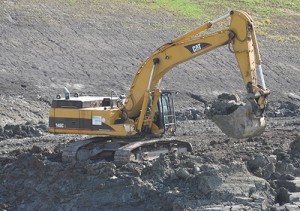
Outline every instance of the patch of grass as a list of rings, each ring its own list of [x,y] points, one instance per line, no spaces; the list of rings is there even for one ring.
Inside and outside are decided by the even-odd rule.
[[[203,10],[198,4],[193,2],[189,0],[132,0],[130,1],[135,3],[134,4],[141,6],[145,8],[159,10],[165,10],[173,13],[179,16],[181,16],[189,18],[200,18],[206,15],[206,14]]]
[[[163,12],[165,10],[171,12],[179,17],[194,19],[195,23],[199,23],[199,19],[201,19],[201,24],[214,19],[233,10],[243,10],[250,14],[253,18],[257,34],[281,41],[289,40],[299,42],[299,38],[292,26],[286,24],[286,29],[291,32],[286,33],[282,31],[282,27],[275,23],[282,18],[287,23],[294,18],[292,17],[300,15],[300,0],[274,0],[270,1],[266,0],[193,0],[123,0],[129,3],[133,3],[138,6],[143,8],[152,9]],[[274,34],[271,38],[270,33]],[[287,35],[292,32],[291,36]]]
[[[295,41],[299,43],[300,43],[300,36],[290,35],[289,37],[290,39]]]
[[[264,17],[280,16],[284,15],[289,14],[289,10],[299,13],[300,11],[300,0],[274,0],[270,1],[266,0],[214,0],[216,1],[208,0],[121,0],[111,1],[111,4],[132,4],[139,7],[154,10],[168,11],[180,16],[193,19],[197,19],[199,18],[207,20],[217,17],[216,15],[225,14],[231,10],[240,9],[249,12],[253,16]],[[57,0],[60,2],[68,6],[76,6],[82,4],[89,6],[96,5],[99,3],[98,0]]]
[[[222,14],[227,12],[233,9],[239,9],[244,10],[252,14],[265,17],[282,15],[288,14],[288,11],[284,10],[291,10],[296,12],[300,12],[300,0],[274,0],[270,1],[264,0],[217,0],[213,1],[209,0],[128,0],[126,1],[133,2],[138,5],[141,5],[147,8],[154,9],[160,9],[170,11],[182,16],[190,18],[214,18],[216,13]]]
[[[272,36],[272,38],[273,38],[277,41],[285,42],[289,41],[293,41],[299,43],[300,43],[300,37],[298,36],[293,35],[285,36],[278,35],[276,36]]]
[[[205,14],[203,10],[200,6],[195,3],[193,3],[188,0],[156,0],[157,4],[166,9],[169,10],[173,11],[179,14],[189,18],[198,18],[204,15]]]
[[[268,27],[268,25],[272,24],[271,19],[269,18],[264,18],[256,21],[254,21],[255,27],[260,28]]]
[[[109,4],[109,9],[114,13],[114,8],[118,9],[123,7],[130,8],[134,8],[141,12],[145,11],[154,10],[153,14],[166,15],[171,13],[175,15],[174,22],[169,23],[167,26],[171,28],[175,28],[186,32],[204,23],[215,19],[227,13],[232,10],[243,10],[250,14],[253,18],[257,34],[279,41],[283,41],[288,40],[299,43],[299,35],[292,24],[289,24],[290,22],[295,23],[296,18],[300,13],[300,0],[274,0],[270,1],[266,0],[186,0],[115,0],[113,1],[107,0],[55,0],[66,6],[75,8],[76,14],[79,17],[84,17],[91,12],[99,13],[104,10],[107,11],[106,4]],[[185,26],[180,26],[180,28],[176,22],[179,18],[190,19],[189,24]],[[228,20],[219,22],[215,27],[214,30],[219,29],[218,30],[228,26]],[[284,26],[286,30],[282,30]],[[158,27],[157,25],[152,27]]]

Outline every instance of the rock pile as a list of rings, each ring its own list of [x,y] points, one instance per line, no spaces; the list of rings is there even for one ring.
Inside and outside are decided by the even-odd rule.
[[[300,116],[300,107],[296,104],[290,101],[279,101],[275,103],[273,103],[271,102],[266,111],[266,115],[269,117],[287,117]]]
[[[117,210],[131,209],[154,210],[227,210],[249,210],[253,209],[260,210],[265,210],[273,204],[275,197],[269,184],[266,180],[254,176],[249,173],[244,163],[236,162],[226,165],[204,164],[198,162],[198,158],[193,156],[163,155],[153,162],[147,162],[139,164],[129,163],[123,166],[117,167],[114,163],[98,162],[85,162],[63,163],[58,160],[48,159],[56,154],[46,153],[41,150],[33,149],[5,163],[0,171],[0,180],[4,182],[0,184],[0,199],[1,209],[27,209],[31,210],[40,209],[94,209]]]
[[[47,130],[47,126],[46,124],[41,122],[37,124],[32,124],[28,122],[24,124],[20,124],[14,125],[12,124],[8,124],[2,127],[1,125],[0,128],[0,140],[12,138],[16,138],[35,137],[39,137],[43,135]]]
[[[274,150],[273,154],[268,157],[260,153],[258,154],[252,159],[247,162],[248,169],[256,176],[266,179],[270,183],[272,188],[275,190],[276,194],[275,201],[279,206],[273,206],[274,210],[300,210],[300,170],[299,166],[300,162],[300,134],[295,139],[290,145],[290,150],[286,151],[279,149]]]

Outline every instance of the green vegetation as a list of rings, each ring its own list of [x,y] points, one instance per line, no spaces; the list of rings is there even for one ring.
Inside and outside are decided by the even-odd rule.
[[[195,3],[193,3],[188,0],[157,0],[157,3],[163,7],[165,8],[169,8],[170,10],[178,12],[180,14],[185,15],[183,16],[194,18],[199,17],[199,14],[203,14],[204,13],[202,8],[200,7]]]
[[[154,0],[156,1],[152,1],[152,5],[148,5],[150,1],[143,1],[145,5],[144,6],[155,9],[163,9],[168,11],[173,12],[179,15],[190,18],[197,18],[201,17],[205,13],[201,7],[196,3],[194,3],[189,0]],[[135,1],[138,2],[140,1]]]
[[[126,0],[129,2],[133,2],[138,5],[146,8],[155,9],[161,9],[169,11],[188,18],[213,18],[216,13],[222,14],[227,12],[233,9],[239,9],[247,11],[253,14],[266,16],[281,15],[285,15],[290,13],[290,11],[299,12],[300,10],[300,0],[271,0],[273,1],[265,0],[217,0],[213,1],[209,0]]]
[[[273,16],[281,16],[289,14],[292,12],[300,13],[300,0],[271,0],[273,1],[267,0],[210,0],[116,0],[111,2],[111,4],[119,5],[124,4],[133,4],[138,7],[149,9],[158,10],[163,10],[174,13],[178,16],[189,18],[212,18],[216,17],[215,14],[222,14],[227,12],[233,9],[239,9],[244,10],[252,14],[266,17]],[[57,0],[60,2],[68,6],[74,6],[78,5],[83,4],[87,6],[94,6],[100,3],[98,0]]]
[[[269,37],[274,39],[274,40],[283,42],[292,41],[299,43],[300,43],[300,36],[291,35],[287,36],[278,35],[274,35]]]
[[[254,18],[256,30],[259,35],[265,36],[275,40],[284,42],[287,41],[295,41],[300,43],[299,33],[293,29],[293,25],[290,21],[290,17],[294,15],[299,16],[300,12],[300,0],[257,0],[214,0],[216,1],[208,0],[124,0],[144,9],[150,9],[170,12],[180,17],[199,20],[200,18],[202,23],[212,20],[232,10],[236,10],[237,9],[246,11]],[[283,28],[287,29],[293,34],[287,34],[282,31]]]
[[[246,0],[162,0],[116,0],[112,1],[106,0],[56,0],[68,7],[76,8],[76,15],[79,17],[84,17],[92,11],[97,13],[105,10],[107,3],[112,11],[116,8],[120,8],[124,5],[145,11],[153,11],[158,14],[162,15],[173,14],[177,17],[180,18],[196,20],[185,26],[178,26],[176,22],[178,18],[174,18],[174,22],[169,23],[167,27],[176,28],[183,31],[188,31],[202,23],[212,20],[232,10],[243,10],[249,13],[254,19],[254,26],[255,24],[257,34],[268,37],[277,41],[295,41],[300,43],[300,36],[299,31],[295,28],[300,12],[300,0]],[[221,29],[228,22],[220,22]]]

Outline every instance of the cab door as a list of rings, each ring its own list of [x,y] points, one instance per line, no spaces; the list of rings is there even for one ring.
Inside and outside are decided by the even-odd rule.
[[[170,130],[175,131],[176,129],[176,119],[174,109],[173,101],[173,97],[172,92],[166,91],[164,91],[159,98],[157,108],[154,119],[154,122],[159,128],[164,130],[165,131]]]

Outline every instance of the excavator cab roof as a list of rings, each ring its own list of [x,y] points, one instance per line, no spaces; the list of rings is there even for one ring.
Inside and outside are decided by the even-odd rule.
[[[111,105],[111,99],[113,104],[120,98],[116,97],[107,97],[81,96],[79,97],[72,97],[68,99],[63,98],[59,99],[53,99],[51,107],[54,108],[73,108],[77,109],[84,108],[98,107],[109,106]]]

